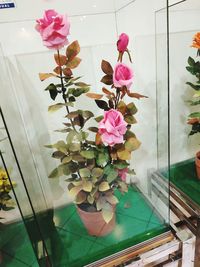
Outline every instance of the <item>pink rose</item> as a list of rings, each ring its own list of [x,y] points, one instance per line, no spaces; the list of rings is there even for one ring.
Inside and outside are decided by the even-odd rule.
[[[123,33],[119,36],[119,40],[117,42],[117,47],[118,51],[123,53],[124,52],[128,49],[127,48],[129,41],[129,36],[127,34]]]
[[[112,109],[108,111],[105,111],[104,113],[104,117],[99,123],[99,133],[101,136],[103,142],[108,144],[110,146],[114,146],[112,145],[123,143],[123,136],[126,132],[127,130],[126,125],[127,127],[127,123],[124,120],[123,116],[122,115],[119,111]]]
[[[113,78],[113,82],[115,87],[119,87],[126,86],[127,88],[131,88],[130,87],[133,82],[133,72],[131,68],[125,64],[123,63],[117,63],[117,64],[114,69]]]
[[[128,172],[128,168],[124,168],[126,169],[118,169],[118,174],[120,177],[122,181],[126,181],[127,174]]]
[[[42,19],[37,19],[36,29],[40,34],[42,38],[43,42],[43,43],[47,48],[51,49],[55,49],[57,50],[61,48],[65,45],[69,43],[68,42],[67,36],[69,35],[70,24],[66,15],[62,15],[53,10],[46,10]]]

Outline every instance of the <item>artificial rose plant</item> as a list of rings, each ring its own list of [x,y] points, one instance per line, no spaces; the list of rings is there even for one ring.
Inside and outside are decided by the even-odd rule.
[[[109,91],[105,86],[102,89],[102,94],[92,93],[88,93],[90,85],[79,81],[80,77],[74,77],[73,73],[73,69],[77,67],[82,60],[77,56],[81,50],[77,41],[72,42],[66,49],[65,54],[61,54],[59,50],[66,44],[70,26],[67,17],[59,14],[53,10],[46,11],[43,19],[38,19],[36,29],[40,32],[44,45],[51,49],[53,48],[58,51],[54,56],[56,65],[52,73],[40,73],[41,82],[48,78],[55,78],[61,82],[51,83],[45,90],[49,92],[50,96],[53,101],[60,99],[57,103],[50,106],[48,110],[52,112],[64,107],[66,114],[65,118],[63,122],[64,128],[56,131],[62,132],[64,136],[63,140],[58,141],[56,144],[46,146],[55,150],[51,156],[61,161],[57,168],[53,170],[49,177],[53,178],[65,175],[71,177],[66,179],[68,186],[69,193],[74,196],[75,202],[78,205],[87,206],[89,210],[98,211],[102,211],[103,218],[108,223],[113,217],[113,207],[118,203],[118,199],[114,194],[115,189],[119,189],[122,193],[128,191],[128,187],[126,183],[126,175],[135,173],[130,167],[131,152],[139,148],[140,142],[131,130],[131,126],[136,123],[135,115],[138,110],[132,101],[127,104],[123,101],[125,96],[139,99],[145,96],[131,92],[131,86],[133,82],[133,74],[132,67],[126,64],[122,63],[124,52],[127,52],[130,59],[130,54],[127,47],[129,40],[128,35],[122,33],[117,43],[117,48],[119,52],[118,64],[113,68],[109,62],[103,60],[101,66],[104,75],[101,81],[104,85],[112,87]],[[93,99],[102,111],[102,116],[96,117],[90,110],[74,109],[74,103],[84,93],[88,97]],[[94,126],[89,128],[86,123],[90,120],[93,120]],[[94,133],[94,140],[90,138],[89,131]]]
[[[190,65],[185,68],[198,80],[194,83],[188,82],[186,83],[194,90],[194,94],[192,98],[192,100],[188,101],[192,107],[193,106],[198,107],[194,113],[189,114],[187,123],[191,125],[192,127],[191,131],[190,131],[189,135],[193,135],[199,133],[200,133],[200,108],[199,110],[200,104],[200,63],[199,59],[195,61],[192,57],[189,57],[188,60],[188,64]],[[200,32],[198,32],[194,37],[192,47],[196,48],[197,50],[197,57],[200,56]]]

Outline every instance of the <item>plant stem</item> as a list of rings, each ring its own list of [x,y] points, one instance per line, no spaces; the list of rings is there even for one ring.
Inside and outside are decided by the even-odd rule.
[[[61,86],[62,92],[62,96],[65,103],[67,103],[67,98],[65,94],[66,90],[65,86],[64,88],[64,83],[62,74],[62,70],[60,56],[59,50],[57,50],[59,64],[60,70],[60,76],[61,84],[62,88]],[[71,118],[70,121],[73,129],[77,132],[77,131]],[[69,108],[67,105],[66,108],[68,114],[70,113]]]

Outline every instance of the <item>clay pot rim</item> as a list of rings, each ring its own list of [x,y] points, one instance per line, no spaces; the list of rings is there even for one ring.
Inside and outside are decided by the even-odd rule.
[[[76,205],[77,209],[81,212],[87,214],[94,214],[96,217],[96,215],[101,213],[101,211],[89,212],[91,211],[86,211],[80,208],[80,207],[77,203]]]

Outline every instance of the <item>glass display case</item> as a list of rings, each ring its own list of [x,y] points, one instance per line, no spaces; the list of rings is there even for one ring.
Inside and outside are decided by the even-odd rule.
[[[4,120],[2,126],[7,128],[6,135],[10,137],[2,143],[6,165],[2,164],[3,168],[11,166],[13,170],[10,176],[17,184],[14,190],[14,196],[17,203],[16,208],[5,214],[8,219],[3,224],[5,239],[9,238],[9,227],[16,227],[14,234],[15,238],[12,242],[14,249],[13,258],[10,262],[4,261],[3,266],[15,266],[15,260],[20,260],[26,266],[68,266],[72,267],[89,266],[101,266],[113,261],[116,265],[123,264],[128,258],[122,256],[127,255],[139,244],[148,244],[157,238],[168,233],[169,227],[169,188],[167,179],[164,188],[153,189],[151,175],[162,168],[168,174],[169,158],[169,123],[168,115],[169,93],[167,83],[167,16],[166,11],[162,13],[162,18],[156,13],[156,21],[160,19],[159,29],[155,38],[155,11],[161,6],[153,6],[145,1],[94,1],[84,1],[84,5],[79,0],[71,2],[69,7],[55,1],[38,3],[34,9],[30,10],[25,0],[23,6],[28,12],[22,12],[22,7],[20,3],[15,11],[5,11],[1,17],[0,31],[4,37],[1,38],[2,52],[0,68],[3,75],[0,88],[2,113]],[[82,80],[91,86],[90,92],[101,95],[101,89],[104,85],[100,82],[102,75],[101,64],[102,60],[109,61],[113,67],[116,63],[118,55],[116,44],[120,34],[125,31],[129,36],[129,49],[132,55],[134,74],[134,82],[130,90],[131,93],[137,93],[148,97],[126,99],[126,103],[133,102],[137,107],[136,122],[132,127],[141,144],[140,148],[132,153],[133,155],[127,161],[137,174],[131,174],[126,177],[127,192],[122,194],[119,190],[115,190],[114,199],[119,199],[115,209],[116,225],[110,233],[103,235],[102,231],[108,225],[105,221],[102,228],[96,223],[97,234],[88,233],[80,217],[73,199],[69,193],[69,175],[63,175],[58,178],[48,178],[52,172],[58,165],[58,161],[51,157],[54,151],[44,146],[56,143],[59,139],[65,142],[68,132],[56,131],[62,128],[62,122],[67,113],[62,110],[52,113],[48,111],[48,106],[53,105],[53,101],[49,96],[48,90],[44,90],[55,77],[40,82],[38,73],[51,73],[54,68],[54,51],[45,48],[35,28],[35,21],[38,17],[42,17],[43,10],[53,8],[59,12],[68,13],[71,26],[69,42],[78,40],[81,48],[80,56],[82,61],[78,68],[74,71],[74,76],[81,76]],[[97,108],[95,101],[83,94],[77,100],[75,108],[92,112],[97,117],[103,115],[103,111]],[[149,5],[145,12],[151,24],[142,21],[140,14],[144,11],[143,5]],[[27,243],[22,239],[22,248],[17,242],[16,231],[20,236],[27,236]],[[4,254],[10,253],[2,241],[0,248]],[[25,234],[21,234],[17,228],[19,224],[23,226]],[[7,21],[8,12],[13,12],[13,18]],[[93,127],[93,123],[89,121],[87,127]],[[162,51],[158,52],[155,48],[160,49],[162,44]],[[112,178],[116,171],[111,171]],[[127,65],[129,59],[125,55]],[[33,257],[27,262],[28,256]],[[108,200],[100,210],[106,206]],[[9,38],[6,42],[5,35]]]

